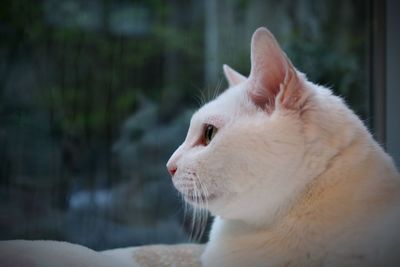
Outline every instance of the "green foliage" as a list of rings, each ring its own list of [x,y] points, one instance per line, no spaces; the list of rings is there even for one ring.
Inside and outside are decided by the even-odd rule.
[[[162,80],[163,76],[162,63],[165,53],[179,53],[193,61],[199,61],[201,56],[200,48],[202,35],[197,31],[188,32],[165,25],[165,18],[173,10],[170,4],[156,0],[146,2],[136,1],[131,1],[146,6],[152,11],[153,21],[152,31],[149,35],[130,38],[116,35],[107,31],[88,31],[78,27],[62,27],[52,25],[46,22],[42,1],[28,2],[20,0],[15,0],[3,9],[0,16],[13,31],[10,37],[15,39],[18,44],[32,49],[31,53],[45,59],[44,65],[49,61],[56,67],[51,70],[52,82],[40,86],[47,86],[38,97],[43,105],[42,109],[46,110],[51,109],[62,131],[66,133],[83,135],[84,129],[99,132],[106,132],[108,128],[117,128],[124,118],[134,111],[137,106],[137,95],[142,94],[154,99],[160,99],[164,84]],[[191,83],[190,75],[181,75],[181,80],[176,84],[174,89],[188,94],[186,85]],[[2,45],[9,49],[16,43],[3,39]],[[106,8],[111,3],[103,1]]]

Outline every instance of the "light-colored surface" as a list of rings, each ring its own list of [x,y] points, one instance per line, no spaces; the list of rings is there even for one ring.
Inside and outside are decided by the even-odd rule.
[[[203,246],[194,244],[167,245],[160,245],[136,247],[124,248],[97,252],[82,246],[65,242],[51,241],[39,241],[14,240],[10,241],[0,241],[0,266],[3,267],[98,267],[197,267],[201,266],[199,259],[203,250]]]
[[[200,261],[200,256],[204,248],[204,245],[188,244],[182,244],[178,245],[158,245],[127,248],[104,251],[101,254],[112,256],[126,263],[133,263],[141,267],[197,267],[201,266]]]
[[[0,241],[0,266],[5,267],[87,267],[138,267],[134,264],[128,264],[112,256],[102,254],[82,246],[65,242],[51,241],[36,241],[15,240],[11,241]]]

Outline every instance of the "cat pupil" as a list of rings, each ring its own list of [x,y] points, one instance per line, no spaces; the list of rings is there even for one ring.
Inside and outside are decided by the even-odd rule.
[[[204,141],[207,146],[210,143],[216,132],[216,128],[212,125],[208,124],[207,126],[206,124],[204,135]]]

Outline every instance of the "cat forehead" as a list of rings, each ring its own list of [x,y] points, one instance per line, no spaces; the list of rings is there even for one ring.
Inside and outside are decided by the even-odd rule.
[[[226,123],[227,121],[243,114],[247,114],[248,113],[255,108],[252,104],[251,106],[248,96],[245,91],[245,85],[242,85],[229,88],[215,99],[209,102],[202,107],[193,115],[192,119],[192,123],[205,123],[212,124],[217,127],[222,124]]]
[[[218,110],[212,111],[213,110],[208,110],[204,111],[200,110],[193,115],[191,124],[193,125],[204,124],[209,124],[213,125],[218,128],[222,127],[226,122],[229,118],[227,114]]]
[[[213,104],[213,102],[209,102],[203,106],[193,114],[191,121],[191,125],[194,126],[202,124],[211,124],[217,127],[220,127],[227,119],[227,114],[223,107]]]

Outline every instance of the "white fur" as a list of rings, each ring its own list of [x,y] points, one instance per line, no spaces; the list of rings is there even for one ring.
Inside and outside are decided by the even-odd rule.
[[[141,266],[134,262],[133,257],[122,257],[116,253],[100,253],[79,245],[64,242],[52,241],[46,241],[40,240],[36,241],[20,240],[14,240],[10,241],[0,241],[0,267],[74,267],[84,267],[134,267]]]
[[[362,123],[340,98],[331,94],[330,90],[307,81],[304,75],[295,70],[270,33],[265,29],[258,29],[252,38],[252,70],[248,79],[243,80],[228,70],[231,87],[217,98],[204,106],[193,115],[186,139],[172,156],[167,165],[169,169],[177,169],[172,179],[176,188],[184,194],[194,191],[198,195],[213,196],[210,200],[195,201],[187,198],[193,205],[207,207],[216,218],[202,260],[205,267],[264,266],[400,266],[400,177],[391,159],[373,139]],[[200,142],[205,124],[212,124],[218,128],[216,135],[207,146]],[[274,86],[280,86],[278,92],[274,92]],[[265,103],[257,100],[265,96]]]

